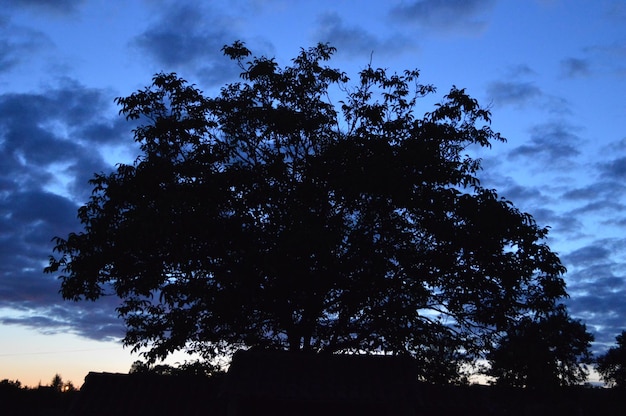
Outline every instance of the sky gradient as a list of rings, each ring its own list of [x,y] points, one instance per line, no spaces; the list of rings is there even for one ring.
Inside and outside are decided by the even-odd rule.
[[[426,113],[455,84],[492,110],[492,127],[508,140],[478,154],[483,160],[482,183],[534,216],[540,225],[551,227],[548,243],[567,267],[568,306],[574,318],[582,320],[595,337],[594,352],[603,352],[626,326],[626,87],[626,2],[619,0],[419,0],[361,1],[238,0],[202,2],[153,0],[118,2],[99,0],[7,0],[0,13],[0,378],[18,379],[27,385],[48,384],[56,372],[80,386],[87,371],[127,371],[137,358],[119,343],[125,327],[115,314],[116,300],[110,297],[94,303],[62,301],[57,278],[41,273],[53,246],[50,238],[80,230],[75,210],[86,201],[91,190],[87,182],[96,172],[111,172],[117,162],[131,163],[137,155],[129,125],[119,114],[113,100],[149,85],[155,72],[175,72],[211,95],[227,82],[238,80],[238,67],[222,56],[221,47],[242,39],[256,55],[275,56],[283,66],[303,48],[328,41],[339,50],[330,64],[346,72],[353,80],[368,63],[392,72],[419,68],[422,82],[436,86],[438,93],[422,101],[416,113]]]

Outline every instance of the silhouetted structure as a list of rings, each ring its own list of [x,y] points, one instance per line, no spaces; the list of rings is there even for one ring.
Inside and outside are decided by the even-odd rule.
[[[396,356],[332,355],[259,351],[252,351],[236,353],[226,377],[165,376],[148,373],[128,374],[90,373],[68,414],[72,416],[88,416],[113,415],[117,416],[204,415],[236,416],[261,415],[319,416],[348,415],[398,415],[529,416],[597,416],[622,414],[626,407],[626,398],[619,390],[574,386],[544,390],[491,386],[467,386],[437,385],[414,381],[415,365],[410,359]]]
[[[199,376],[170,376],[151,374],[129,374],[93,373],[88,374],[77,398],[69,410],[69,415],[74,416],[149,416],[161,416],[182,415],[189,416],[222,415],[223,411],[216,401],[217,385],[217,380]]]
[[[414,415],[412,401],[415,395],[415,362],[408,357],[371,355],[330,355],[259,351],[240,351],[235,355],[221,392],[229,416],[251,415],[258,414],[260,409],[272,409],[273,415],[345,415],[349,414],[402,415]]]

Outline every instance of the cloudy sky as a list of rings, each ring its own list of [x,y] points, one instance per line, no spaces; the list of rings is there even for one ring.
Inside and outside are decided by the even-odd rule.
[[[321,0],[135,1],[81,0],[5,0],[0,15],[0,378],[18,379],[28,385],[47,384],[57,372],[79,386],[89,370],[126,372],[137,357],[121,347],[122,323],[116,319],[114,298],[92,303],[65,303],[58,294],[59,281],[42,273],[52,248],[51,237],[79,230],[75,211],[89,196],[88,180],[94,173],[111,171],[118,162],[131,162],[136,155],[129,124],[119,115],[113,99],[149,85],[155,72],[174,71],[210,94],[237,77],[239,69],[221,55],[221,46],[241,39],[258,55],[275,56],[280,64],[288,64],[301,48],[327,41],[339,49],[331,63],[353,77],[369,63],[392,71],[419,68],[423,82],[437,86],[436,102],[455,84],[492,109],[493,128],[509,140],[479,154],[483,159],[482,184],[494,189],[551,229],[549,243],[565,264],[571,315],[584,321],[596,337],[595,351],[603,351],[626,326],[626,4],[621,0]],[[431,111],[433,100],[424,100],[422,112]]]

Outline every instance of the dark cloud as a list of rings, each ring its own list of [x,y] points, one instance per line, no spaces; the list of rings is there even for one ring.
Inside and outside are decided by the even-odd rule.
[[[350,55],[364,55],[383,56],[400,52],[415,47],[407,40],[399,37],[383,40],[359,26],[346,26],[341,17],[336,13],[327,13],[318,17],[317,21],[318,27],[313,38],[317,41],[329,42],[338,49],[339,53]]]
[[[561,72],[563,76],[568,78],[583,77],[590,75],[590,64],[588,60],[576,58],[568,58],[561,61]]]
[[[528,142],[509,151],[509,159],[526,158],[530,160],[539,160],[542,162],[547,162],[554,167],[560,167],[564,163],[571,161],[571,159],[579,154],[578,146],[580,145],[580,138],[572,132],[572,128],[560,122],[550,122],[548,123],[536,126],[531,131],[530,138]]]
[[[84,0],[5,0],[2,5],[7,8],[22,8],[39,11],[50,12],[61,14],[74,13],[84,2]]]
[[[40,94],[6,94],[0,97],[0,132],[2,132],[2,146],[0,150],[2,171],[0,177],[15,190],[47,189],[63,183],[67,192],[74,192],[83,200],[86,196],[85,189],[86,181],[95,173],[109,168],[98,152],[94,152],[94,147],[105,144],[114,145],[132,141],[128,132],[125,137],[121,135],[125,123],[121,117],[110,118],[113,111],[112,96],[100,90],[85,88],[71,81],[66,81],[58,88],[49,90]]]
[[[600,244],[587,246],[570,253],[566,256],[562,256],[562,260],[567,263],[570,263],[576,266],[588,265],[606,261],[610,254],[608,248]]]
[[[614,182],[599,181],[584,188],[573,189],[561,195],[562,200],[582,204],[564,214],[569,216],[588,217],[594,215],[603,219],[599,223],[612,228],[626,226],[626,206],[622,197],[626,188],[622,183]]]
[[[599,166],[603,177],[617,180],[621,180],[626,179],[626,155],[625,157],[621,157],[602,164]]]
[[[70,333],[98,341],[119,341],[124,335],[125,330],[122,320],[116,317],[112,312],[116,304],[102,300],[96,303],[69,304],[59,304],[30,311],[23,310],[11,316],[0,316],[0,324],[13,324],[32,328],[45,334]]]
[[[449,32],[473,33],[482,31],[488,25],[483,18],[483,14],[488,11],[496,4],[495,0],[415,0],[414,1],[404,2],[400,5],[395,7],[391,10],[391,17],[397,21],[408,22],[414,22],[426,28],[440,31]]]
[[[602,285],[602,279],[598,279],[596,283],[589,283],[589,290],[591,291],[586,294],[580,294],[572,293],[570,298],[566,303],[570,312],[576,319],[580,319],[587,324],[590,330],[594,333],[596,344],[594,347],[596,353],[601,353],[603,348],[602,344],[612,344],[614,340],[615,335],[621,333],[625,326],[623,318],[626,313],[626,293],[623,289],[618,291],[606,290]]]
[[[613,212],[622,212],[626,209],[625,205],[615,200],[608,200],[604,200],[592,201],[582,206],[577,208],[570,211],[569,214],[574,215],[586,214],[595,213],[601,213],[605,214]]]
[[[570,189],[562,194],[562,198],[574,201],[595,200],[609,198],[614,199],[616,195],[626,192],[626,185],[617,182],[600,180],[584,187]]]
[[[211,86],[223,84],[227,80],[237,77],[240,71],[238,67],[224,57],[221,51],[222,47],[239,39],[234,30],[234,19],[218,13],[210,13],[204,10],[198,3],[188,4],[165,4],[156,20],[141,34],[136,37],[131,43],[155,62],[159,67],[153,72],[166,71],[178,72],[184,77],[191,75],[199,77],[203,84]]]
[[[496,103],[502,105],[507,105],[511,104],[520,105],[524,105],[530,101],[542,96],[542,92],[537,86],[529,82],[505,81],[507,82],[499,81],[490,84],[487,88],[487,95]]]
[[[102,145],[121,146],[133,143],[129,126],[112,106],[112,93],[104,91],[86,88],[70,80],[63,80],[58,87],[37,93],[0,95],[0,264],[0,305],[23,312],[23,316],[0,317],[0,321],[68,332],[67,328],[71,326],[73,332],[99,339],[113,336],[113,306],[105,313],[63,302],[58,292],[60,287],[56,278],[43,274],[43,269],[52,250],[52,238],[81,230],[76,215],[78,206],[86,201],[90,192],[87,182],[95,172],[112,171],[112,166],[105,161],[98,150]],[[119,332],[119,322],[115,331]]]
[[[501,195],[512,201],[518,201],[522,200],[525,201],[525,204],[540,205],[545,204],[546,200],[545,196],[541,190],[535,187],[522,186],[518,184],[514,184],[512,185],[501,189]]]
[[[626,252],[626,239],[599,239],[560,258],[569,270],[566,276],[568,284],[568,291],[571,297],[567,303],[572,314],[576,317],[584,320],[595,329],[597,348],[601,349],[601,344],[611,343],[614,337],[624,329],[623,317],[626,313],[626,270],[620,260]]]
[[[582,224],[579,218],[573,215],[552,209],[551,207],[555,205],[554,199],[554,195],[559,193],[554,189],[551,189],[546,186],[541,187],[535,186],[524,186],[518,183],[512,177],[502,174],[501,167],[490,163],[494,168],[488,173],[488,168],[480,174],[481,183],[488,188],[497,189],[499,195],[513,202],[513,204],[521,210],[530,213],[536,221],[539,226],[543,227],[548,226],[561,236],[566,236],[570,238],[579,236],[582,228]],[[494,158],[485,159],[486,162]]]
[[[10,70],[22,63],[27,63],[34,53],[43,49],[52,47],[52,42],[41,32],[26,28],[13,25],[8,19],[0,16],[0,73]]]
[[[532,76],[536,75],[536,71],[526,64],[518,64],[512,66],[508,68],[508,78],[514,78],[516,79],[522,77]]]

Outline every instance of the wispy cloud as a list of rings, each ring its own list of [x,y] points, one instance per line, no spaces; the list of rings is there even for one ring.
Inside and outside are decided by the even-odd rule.
[[[515,105],[522,106],[543,95],[539,87],[530,82],[512,81],[498,81],[490,84],[487,89],[488,96],[496,103],[500,105]]]
[[[47,12],[52,12],[60,14],[65,14],[72,13],[78,10],[81,5],[86,1],[84,0],[5,0],[3,3],[3,7],[8,8],[22,8]]]
[[[337,47],[340,54],[364,56],[372,53],[376,56],[384,56],[408,50],[416,49],[416,45],[411,41],[398,35],[382,39],[360,26],[348,26],[337,12],[329,12],[319,16],[317,20],[318,27],[315,32],[314,37],[316,41],[327,42],[331,42],[333,46]]]
[[[131,41],[131,45],[144,53],[160,67],[154,72],[163,71],[183,72],[182,76],[187,77],[192,75],[199,78],[205,85],[221,85],[224,81],[238,77],[239,69],[223,56],[221,50],[224,45],[240,40],[235,29],[236,25],[235,19],[221,13],[211,13],[196,3],[191,4],[168,4],[163,7],[156,19],[145,31],[137,36]]]
[[[10,316],[0,316],[0,324],[14,324],[32,328],[45,334],[70,333],[98,341],[119,341],[124,335],[125,330],[122,320],[117,318],[110,312],[115,308],[115,303],[102,300],[96,304],[92,303],[78,304],[60,304],[43,307],[33,310],[17,310]]]
[[[13,24],[6,18],[0,16],[0,73],[10,70],[22,63],[28,62],[29,58],[35,53],[46,48],[52,48],[53,44],[48,37],[41,32]]]
[[[424,28],[443,32],[456,33],[478,33],[483,31],[487,26],[487,22],[484,17],[484,14],[489,11],[497,3],[493,0],[418,0],[401,3],[402,4],[391,9],[391,17],[395,20],[402,22],[415,23]]]
[[[530,139],[526,143],[512,149],[509,153],[509,159],[527,158],[536,161],[547,162],[554,167],[560,167],[562,163],[567,163],[574,157],[580,154],[579,147],[581,140],[574,132],[575,130],[566,124],[559,122],[549,122],[544,124],[538,125],[532,128],[530,135]]]
[[[612,343],[614,336],[620,333],[624,327],[623,317],[626,312],[626,271],[622,263],[617,260],[626,253],[626,239],[599,239],[561,258],[570,270],[567,276],[568,282],[568,290],[572,298],[568,303],[571,311],[575,316],[592,322],[596,327],[596,341],[601,344]],[[602,350],[602,345],[597,349]]]
[[[589,76],[591,72],[591,65],[588,59],[574,58],[565,58],[560,63],[562,76],[567,78],[584,77]]]
[[[601,172],[604,177],[617,180],[621,180],[626,179],[626,156],[611,160],[600,165]]]

